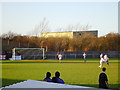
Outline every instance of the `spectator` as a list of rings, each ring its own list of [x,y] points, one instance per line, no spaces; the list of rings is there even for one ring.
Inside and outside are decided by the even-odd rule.
[[[58,72],[56,72],[55,75],[56,76],[52,78],[52,82],[57,83],[65,84],[64,83],[64,81],[63,80],[58,77],[60,77],[60,73]]]
[[[51,75],[51,73],[49,72],[46,73],[46,79],[45,77],[43,81],[52,82],[52,79],[50,79]]]
[[[100,73],[99,78],[99,88],[109,89],[108,88],[108,79],[106,73],[105,75],[106,68],[104,66],[102,69],[102,73]]]

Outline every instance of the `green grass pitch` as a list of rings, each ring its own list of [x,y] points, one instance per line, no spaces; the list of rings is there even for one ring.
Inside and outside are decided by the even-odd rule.
[[[30,60],[24,60],[8,61],[10,60],[1,61],[0,65],[2,68],[2,86],[4,86],[11,85],[11,84],[19,82],[30,79],[35,80],[43,80],[45,77],[46,72],[50,71],[52,75],[51,78],[53,77],[55,72],[58,71],[61,73],[60,79],[61,77],[65,82],[65,84],[76,85],[88,86],[93,87],[97,87],[98,89],[98,78],[101,71],[101,70],[102,69],[98,68],[99,64],[99,59],[87,59],[87,61],[85,64],[82,59],[78,59],[76,60],[72,59],[70,60],[62,60],[62,63],[59,63],[58,60],[40,60],[42,61],[36,60],[38,61]],[[111,87],[109,88],[115,89],[119,88],[120,81],[118,79],[118,65],[119,63],[117,59],[110,59],[110,64],[109,66],[105,63],[102,65],[107,68],[106,73],[108,77],[109,83]]]

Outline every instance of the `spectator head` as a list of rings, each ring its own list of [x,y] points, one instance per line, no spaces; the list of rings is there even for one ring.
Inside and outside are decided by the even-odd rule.
[[[46,75],[47,78],[50,78],[51,77],[51,73],[49,72],[47,72]]]
[[[104,68],[103,66],[102,71],[105,72],[106,70],[105,66]]]
[[[58,71],[55,73],[55,77],[59,78],[60,74]]]

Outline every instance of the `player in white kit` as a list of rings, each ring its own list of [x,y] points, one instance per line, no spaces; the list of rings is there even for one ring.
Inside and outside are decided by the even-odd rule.
[[[58,56],[59,62],[61,62],[62,56],[62,54],[60,52]]]
[[[101,52],[100,59],[100,63],[99,68],[101,68],[103,63],[105,62],[104,57],[104,56]]]
[[[106,61],[107,65],[109,65],[109,61],[108,63],[109,59],[107,54],[104,55],[104,60]]]

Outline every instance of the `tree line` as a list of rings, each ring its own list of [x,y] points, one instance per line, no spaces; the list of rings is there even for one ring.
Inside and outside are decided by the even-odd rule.
[[[0,37],[2,40],[2,50],[10,50],[14,48],[45,48],[46,51],[116,51],[120,50],[120,34],[118,33],[110,33],[104,36],[98,37],[95,36],[91,34],[85,34],[81,37],[75,37],[71,38],[67,37],[47,37],[49,38],[42,37],[30,36],[26,36],[18,35],[14,33],[10,33],[10,32],[8,33],[0,36]]]

